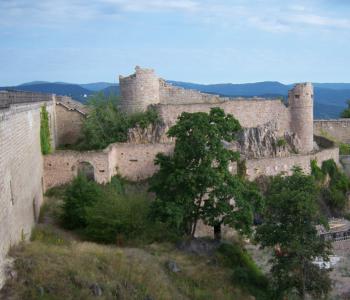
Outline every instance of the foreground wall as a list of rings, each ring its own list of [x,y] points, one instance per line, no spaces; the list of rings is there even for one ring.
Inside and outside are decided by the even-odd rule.
[[[349,143],[350,143],[350,119],[332,119],[330,120],[315,120],[313,124],[314,124],[314,132],[316,135],[325,136],[338,142]]]
[[[158,169],[154,162],[157,153],[163,153],[170,154],[173,150],[174,144],[124,144],[113,144],[102,151],[76,152],[78,151],[58,151],[52,155],[45,156],[44,170],[45,176],[45,188],[49,188],[70,182],[77,175],[80,163],[87,162],[93,166],[95,180],[100,183],[104,183],[109,182],[112,176],[119,175],[131,181],[137,181],[146,179],[153,175]],[[338,148],[324,149],[314,154],[302,155],[294,155],[287,157],[268,158],[247,160],[246,163],[248,178],[252,180],[262,175],[272,176],[284,172],[290,175],[292,167],[296,165],[301,167],[306,173],[310,173],[310,161],[314,159],[320,164],[325,160],[334,159],[337,164],[339,161],[339,152]],[[232,171],[236,170],[233,166]]]
[[[89,163],[93,168],[95,180],[100,183],[106,183],[110,181],[112,176],[119,175],[133,181],[139,181],[149,178],[158,168],[153,164],[157,153],[170,153],[173,149],[174,144],[131,144],[117,143],[109,145],[105,150],[99,151],[88,151],[84,152],[72,151],[56,151],[55,153],[45,156],[44,167],[44,184],[45,190],[52,187],[62,185],[70,182],[78,174],[80,165],[84,163]]]
[[[310,173],[310,161],[315,159],[320,167],[322,162],[329,159],[333,159],[339,165],[339,148],[333,148],[329,149],[324,149],[321,151],[313,154],[303,155],[293,155],[288,157],[274,158],[267,158],[247,160],[246,163],[247,171],[247,175],[249,179],[253,180],[262,175],[273,176],[282,173],[289,175],[291,175],[291,171],[294,166],[300,166],[304,172],[308,174]]]
[[[45,102],[35,102],[35,98],[31,103],[21,103],[13,104],[4,105],[4,101],[2,101],[3,106],[0,110],[0,242],[0,288],[2,284],[4,277],[2,266],[4,262],[4,258],[10,246],[24,239],[29,238],[32,228],[39,214],[39,210],[43,199],[42,195],[43,161],[41,153],[40,138],[40,112],[42,105],[46,105],[50,116],[51,126],[54,121],[54,106],[49,97]],[[54,141],[54,135],[51,140]]]

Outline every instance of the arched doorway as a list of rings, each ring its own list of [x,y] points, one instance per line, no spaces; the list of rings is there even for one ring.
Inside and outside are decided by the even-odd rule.
[[[94,172],[94,168],[93,165],[88,162],[84,162],[86,161],[82,162],[79,162],[78,167],[78,174],[84,174],[87,178],[89,180],[95,180]]]

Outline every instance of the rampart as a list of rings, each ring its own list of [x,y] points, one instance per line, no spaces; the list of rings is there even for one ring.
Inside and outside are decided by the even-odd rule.
[[[314,130],[315,134],[322,136],[324,136],[337,142],[350,143],[350,119],[332,119],[330,120],[315,120],[313,124],[314,126]]]
[[[234,115],[239,121],[242,127],[256,127],[262,124],[265,124],[273,120],[277,121],[280,132],[281,133],[288,131],[290,123],[290,116],[288,108],[279,100],[253,99],[249,100],[237,99],[238,100],[218,103],[209,103],[187,104],[175,105],[171,104],[165,105],[159,105],[159,112],[165,123],[169,126],[175,124],[178,116],[183,112],[187,112],[191,113],[200,111],[201,112],[209,112],[212,107],[221,107],[227,113]]]
[[[40,115],[41,107],[45,104],[49,114],[53,145],[55,139],[54,135],[55,131],[55,106],[53,105],[52,96],[40,95],[36,98],[34,93],[28,93],[28,98],[26,98],[26,93],[18,93],[12,92],[8,93],[0,92],[0,99],[1,106],[0,113],[0,288],[4,277],[2,273],[5,255],[10,247],[19,241],[29,238],[32,227],[39,215],[39,209],[42,202],[43,161],[41,153],[40,138]]]
[[[45,189],[64,184],[69,182],[77,175],[80,163],[89,163],[93,166],[95,180],[100,183],[104,183],[109,182],[112,176],[119,175],[129,180],[134,181],[144,180],[150,177],[156,172],[157,168],[153,163],[157,153],[163,153],[168,154],[173,151],[174,144],[136,144],[118,143],[111,145],[104,150],[98,151],[79,152],[75,151],[57,151],[50,155],[45,156],[44,169]],[[294,166],[300,166],[306,173],[310,173],[310,161],[315,159],[320,165],[324,160],[333,159],[338,163],[339,161],[339,153],[338,148],[323,149],[313,154],[297,154],[286,157],[278,157],[246,160],[247,174],[248,178],[252,180],[262,175],[272,176],[281,173],[291,174],[291,171]],[[234,165],[232,170],[235,170]]]
[[[243,127],[255,127],[264,125],[272,120],[277,123],[278,132],[281,137],[286,132],[296,134],[300,141],[299,153],[310,153],[313,149],[313,88],[311,83],[298,84],[289,92],[288,103],[288,107],[280,100],[271,100],[259,98],[249,98],[251,99],[222,97],[197,91],[174,86],[167,83],[156,75],[153,69],[143,69],[136,66],[135,73],[127,77],[120,76],[121,101],[120,108],[127,113],[132,113],[145,111],[149,105],[156,105],[158,108],[165,124],[169,127],[174,124],[178,116],[183,112],[208,112],[211,107],[220,107],[224,109],[226,113],[231,113],[238,119]]]

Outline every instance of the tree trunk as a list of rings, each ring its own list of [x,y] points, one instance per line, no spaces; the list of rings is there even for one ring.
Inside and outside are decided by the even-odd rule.
[[[215,225],[214,226],[214,236],[215,240],[216,240],[220,241],[221,239],[221,225],[220,223]]]

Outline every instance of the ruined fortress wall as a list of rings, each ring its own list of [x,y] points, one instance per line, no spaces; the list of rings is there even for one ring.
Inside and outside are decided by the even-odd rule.
[[[45,156],[44,170],[45,178],[45,188],[56,186],[70,182],[77,174],[78,167],[80,162],[89,162],[94,168],[95,180],[100,183],[104,183],[109,182],[112,176],[119,175],[129,180],[135,181],[147,179],[157,171],[158,167],[153,163],[157,153],[163,153],[168,154],[173,151],[174,144],[136,144],[118,143],[111,145],[103,151],[77,152],[75,151],[58,151],[52,155]],[[310,173],[310,161],[314,159],[320,164],[325,160],[333,159],[339,164],[339,153],[338,148],[324,149],[314,154],[302,155],[295,155],[284,157],[267,158],[247,160],[246,165],[248,178],[252,180],[262,175],[273,176],[285,171],[289,175],[293,166],[297,165],[301,167],[306,173]],[[234,167],[230,169],[234,172]]]
[[[117,143],[111,145],[104,150],[100,151],[89,151],[85,152],[71,151],[58,151],[44,157],[44,189],[62,185],[71,182],[77,176],[80,164],[84,162],[90,163],[93,168],[95,180],[99,183],[106,183],[110,181],[112,176],[119,175],[133,181],[143,180],[151,176],[158,169],[153,163],[157,153],[169,153],[173,150],[174,144],[137,144]]]
[[[110,146],[110,165],[113,170],[113,175],[117,174],[130,180],[134,181],[143,180],[148,178],[153,175],[158,168],[154,163],[154,160],[158,152],[168,154],[172,152],[175,144],[121,144],[114,144]]]
[[[209,112],[212,107],[219,107],[225,110],[225,112],[231,114],[238,119],[242,127],[256,127],[271,121],[277,121],[278,127],[281,133],[283,133],[290,130],[290,116],[289,109],[279,100],[263,100],[254,99],[250,100],[235,100],[212,104],[200,104],[166,105],[159,105],[159,110],[160,114],[167,125],[170,126],[175,123],[178,116],[183,112]]]
[[[61,105],[56,105],[56,119],[57,137],[56,141],[57,145],[61,145],[74,144],[78,141],[81,136],[82,127],[84,116],[76,110],[69,110],[65,107]]]
[[[46,190],[52,187],[62,185],[71,182],[78,174],[80,163],[87,162],[91,164],[94,170],[94,179],[99,183],[106,183],[110,181],[111,176],[109,172],[109,159],[108,152],[102,151],[88,151],[84,152],[72,151],[65,151],[60,150],[44,157],[44,189]]]
[[[164,80],[160,80],[160,87],[159,91],[160,95],[159,98],[161,104],[187,104],[192,103],[190,104],[197,103],[219,103],[230,99],[228,98],[219,96],[200,92],[195,90],[185,89],[181,87],[174,86],[165,82]]]
[[[291,175],[291,170],[293,166],[297,166],[301,167],[304,172],[308,174],[310,173],[310,161],[315,159],[320,167],[322,162],[329,159],[333,159],[339,165],[339,148],[332,148],[330,149],[324,149],[321,151],[314,154],[304,155],[294,155],[286,157],[276,158],[272,158],[252,159],[246,161],[247,173],[249,179],[253,180],[261,175],[272,176],[276,175],[282,172],[284,172],[289,175]]]
[[[334,119],[330,120],[315,120],[313,123],[314,134],[316,135],[323,136],[327,137],[337,142],[350,143],[350,119]]]
[[[3,106],[0,110],[0,242],[0,287],[3,276],[1,266],[9,247],[24,238],[29,238],[32,227],[39,214],[39,209],[43,199],[42,194],[43,164],[40,141],[40,112],[42,105],[46,105],[49,113],[51,124],[54,120],[54,108],[53,101],[49,102],[49,98],[44,102],[35,102],[35,99],[23,104],[18,98],[13,101],[7,107]]]

